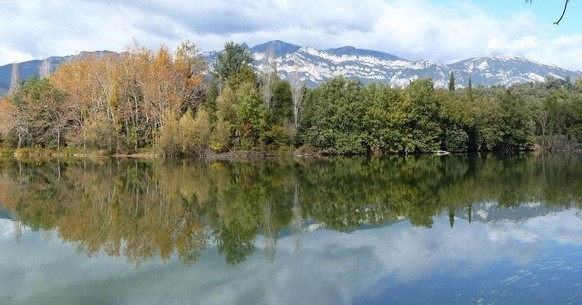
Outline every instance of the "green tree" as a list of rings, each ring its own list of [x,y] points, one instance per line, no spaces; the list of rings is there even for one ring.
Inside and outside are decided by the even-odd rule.
[[[279,80],[274,83],[273,94],[273,104],[272,119],[271,121],[275,124],[282,125],[293,122],[293,107],[291,87],[288,81],[283,80]]]
[[[369,102],[369,106],[366,109],[364,117],[364,124],[366,132],[366,143],[371,153],[378,155],[387,152],[399,152],[402,150],[401,141],[401,126],[398,118],[396,108],[403,100],[402,90],[392,88],[388,85],[376,84],[370,84],[365,89],[365,95]]]
[[[316,148],[321,149],[328,153],[341,154],[357,154],[366,152],[365,133],[363,126],[363,116],[365,112],[365,100],[363,96],[363,86],[359,81],[349,80],[341,77],[337,77],[315,89],[308,92],[304,102],[301,129],[302,142]]]
[[[503,149],[515,151],[530,148],[532,131],[533,126],[532,125],[533,121],[527,107],[525,107],[523,100],[518,96],[514,95],[511,91],[507,91],[500,99],[501,107],[501,111],[502,125],[501,129],[502,133],[502,141]]]
[[[467,93],[469,100],[469,102],[473,103],[473,91],[472,80],[471,76],[469,76],[467,89]]]
[[[18,109],[18,125],[14,127],[18,138],[18,148],[22,145],[47,147],[48,148],[60,148],[63,143],[63,135],[66,129],[65,114],[65,110],[63,104],[65,93],[53,87],[50,83],[48,79],[40,79],[33,77],[23,83],[12,97],[12,101]]]
[[[433,83],[431,79],[415,80],[404,90],[405,97],[399,107],[400,115],[404,118],[402,127],[403,145],[403,150],[405,153],[428,152],[438,150],[440,145],[439,140],[440,130],[439,126],[438,107],[435,97],[435,92]]]
[[[458,91],[451,94],[451,92],[445,93],[444,90],[436,90],[435,97],[439,105],[439,114],[442,132],[441,139],[442,148],[447,151],[460,152],[468,151],[469,137],[469,132],[474,126],[474,119],[471,112],[471,104],[467,99],[463,93]]]
[[[235,87],[244,82],[250,80],[256,83],[256,77],[250,65],[253,60],[252,54],[245,45],[239,44],[232,42],[227,42],[224,47],[224,50],[219,53],[216,64],[214,68],[217,77],[220,81],[229,83],[234,87]]]
[[[268,112],[264,104],[263,104],[259,93],[254,85],[250,83],[245,83],[237,90],[236,95],[237,100],[234,107],[236,112],[236,119],[235,123],[236,127],[236,141],[240,147],[237,148],[248,149],[252,149],[257,147],[257,145],[265,145],[265,132],[267,129],[267,120]]]

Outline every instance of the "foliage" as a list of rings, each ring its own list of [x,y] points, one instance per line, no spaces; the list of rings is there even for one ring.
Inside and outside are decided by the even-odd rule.
[[[386,225],[404,218],[415,226],[432,226],[434,218],[445,213],[471,221],[473,207],[483,207],[482,203],[498,203],[495,214],[504,213],[503,207],[529,206],[529,202],[544,202],[546,207],[542,212],[582,205],[582,162],[574,155],[508,156],[481,154],[440,157],[428,156],[397,156],[383,159],[339,158],[293,162],[201,163],[197,162],[166,160],[149,161],[100,159],[68,162],[0,162],[0,204],[33,230],[56,230],[60,238],[77,246],[80,252],[90,255],[105,253],[138,262],[158,256],[165,260],[175,256],[187,263],[194,263],[206,247],[215,244],[228,263],[240,263],[255,251],[255,240],[260,233],[270,251],[274,251],[280,233],[301,232],[312,222],[324,228],[345,231],[377,225]],[[513,208],[508,214],[516,216]]]
[[[3,145],[52,148],[73,147],[105,150],[111,153],[129,153],[152,148],[167,156],[204,156],[209,149],[215,152],[246,150],[264,151],[292,147],[307,151],[331,154],[414,154],[444,150],[456,152],[477,151],[516,151],[537,148],[555,151],[582,150],[582,79],[574,80],[549,77],[542,83],[530,83],[506,87],[472,88],[470,77],[467,88],[456,88],[454,73],[450,75],[448,90],[435,87],[431,79],[416,79],[403,89],[375,83],[365,85],[358,81],[341,78],[332,79],[313,89],[305,89],[297,73],[287,74],[288,80],[280,80],[276,74],[276,63],[271,57],[268,61],[269,67],[259,78],[250,64],[254,58],[245,45],[229,42],[218,56],[213,74],[208,74],[194,44],[185,41],[173,52],[163,46],[154,51],[135,45],[120,55],[82,56],[60,65],[55,73],[44,79],[32,79],[25,82],[9,97],[0,102],[0,129]]]
[[[253,58],[252,54],[246,46],[232,42],[227,42],[224,47],[224,50],[218,54],[218,59],[214,68],[218,80],[229,83],[230,86],[236,87],[241,83],[246,81],[251,74],[255,78],[254,73],[249,65],[253,62]]]

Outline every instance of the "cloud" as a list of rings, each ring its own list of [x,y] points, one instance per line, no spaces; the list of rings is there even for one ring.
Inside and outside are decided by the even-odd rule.
[[[527,10],[510,14],[497,14],[480,7],[481,1],[364,0],[360,1],[265,0],[249,1],[234,0],[216,1],[166,1],[158,0],[146,1],[128,0],[123,2],[108,0],[79,1],[65,0],[49,3],[37,0],[6,3],[0,13],[0,36],[3,40],[0,49],[0,65],[20,60],[77,53],[81,51],[108,49],[119,52],[134,39],[148,47],[155,48],[161,44],[173,47],[185,39],[196,42],[203,51],[220,49],[226,41],[246,42],[252,45],[275,39],[322,49],[347,45],[383,51],[411,59],[425,59],[435,62],[447,63],[471,57],[498,55],[526,56],[544,63],[553,63],[572,69],[582,69],[579,47],[582,35],[575,33],[565,34]]]
[[[373,291],[383,279],[390,278],[402,285],[441,274],[448,274],[469,280],[472,275],[482,274],[489,264],[497,262],[513,262],[517,269],[553,251],[547,247],[557,242],[567,246],[559,249],[577,249],[582,243],[582,223],[576,211],[566,210],[553,215],[533,218],[524,222],[472,223],[457,221],[454,228],[450,229],[447,216],[436,219],[433,229],[413,228],[403,222],[380,228],[355,231],[349,234],[321,230],[301,235],[301,252],[295,253],[297,239],[293,235],[277,240],[277,259],[271,263],[264,258],[262,251],[265,241],[259,239],[256,253],[239,265],[227,267],[214,246],[204,252],[202,260],[192,266],[184,266],[174,259],[166,263],[156,259],[145,262],[136,268],[121,258],[102,256],[88,258],[75,253],[75,245],[56,242],[49,244],[42,240],[42,234],[26,231],[20,245],[16,245],[7,232],[13,230],[10,221],[0,219],[0,264],[0,299],[13,300],[15,304],[26,303],[53,302],[61,304],[91,304],[107,300],[119,304],[350,304],[354,297]]]

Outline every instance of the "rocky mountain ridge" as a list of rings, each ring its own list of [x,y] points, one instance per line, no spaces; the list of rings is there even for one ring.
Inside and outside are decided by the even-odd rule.
[[[249,48],[254,53],[256,69],[260,71],[265,69],[263,64],[265,55],[269,52],[273,53],[277,62],[277,71],[281,78],[287,78],[290,73],[297,71],[307,86],[314,87],[334,77],[340,76],[360,80],[364,83],[381,82],[396,87],[405,87],[414,79],[432,78],[437,87],[446,87],[451,73],[455,75],[457,87],[466,87],[470,76],[473,86],[507,86],[518,83],[541,82],[547,77],[576,79],[582,75],[582,71],[572,71],[555,66],[538,63],[521,57],[505,56],[472,58],[450,64],[434,63],[424,60],[409,60],[387,53],[371,50],[359,49],[349,46],[324,50],[320,50],[312,47],[303,47],[278,40],[274,40]],[[18,63],[21,80],[38,74],[42,59]],[[12,64],[0,66],[0,95],[4,95],[9,88]],[[74,56],[56,57],[48,58],[53,70],[61,63],[87,53],[83,53]],[[216,59],[217,51],[203,54],[211,65]],[[108,51],[99,51],[95,53],[105,53]]]

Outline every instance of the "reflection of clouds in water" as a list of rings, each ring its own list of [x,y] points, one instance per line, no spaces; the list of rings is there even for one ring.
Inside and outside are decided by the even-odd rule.
[[[14,239],[13,222],[9,220],[5,219],[0,219],[0,241],[3,242],[7,241],[11,239]]]
[[[14,242],[12,222],[0,219],[0,295],[0,300],[17,296],[22,302],[12,299],[13,304],[33,303],[40,300],[53,301],[60,304],[90,304],[100,299],[113,300],[119,304],[349,304],[353,297],[373,286],[383,277],[390,276],[402,283],[425,278],[437,273],[449,272],[464,276],[481,271],[486,264],[505,259],[523,264],[538,255],[539,251],[551,241],[569,245],[582,245],[582,223],[574,211],[564,211],[550,216],[533,218],[521,223],[501,222],[489,224],[458,221],[452,230],[446,217],[436,219],[433,229],[413,228],[404,222],[381,228],[357,231],[347,234],[320,230],[301,236],[302,250],[296,255],[294,235],[277,240],[277,259],[272,263],[267,262],[260,248],[247,261],[235,266],[227,266],[214,248],[208,249],[200,262],[192,266],[185,266],[174,260],[165,264],[157,260],[147,261],[137,268],[127,264],[123,258],[100,257],[88,258],[76,255],[74,245],[55,242],[48,246],[42,239],[42,235],[26,232],[19,246]],[[263,247],[264,241],[259,237],[258,248]]]
[[[578,245],[582,245],[582,221],[576,217],[576,211],[571,210],[553,214],[545,217],[538,217],[530,219],[526,222],[520,223],[505,222],[489,226],[489,237],[494,242],[509,242],[514,241],[527,242],[531,243],[541,241],[555,241],[563,244]]]

